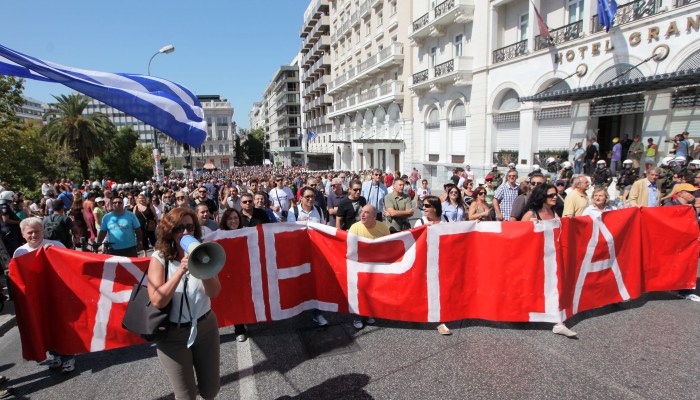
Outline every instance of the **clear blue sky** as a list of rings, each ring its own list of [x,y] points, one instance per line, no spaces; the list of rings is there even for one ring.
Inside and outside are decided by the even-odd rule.
[[[149,58],[165,44],[174,44],[175,53],[158,55],[151,64],[151,73],[183,85],[196,94],[217,94],[229,100],[234,108],[234,119],[240,127],[248,128],[248,114],[254,101],[258,101],[279,66],[290,62],[301,47],[299,34],[309,0],[218,0],[208,1],[122,0],[114,2],[37,0],[4,2],[0,44],[38,58],[73,67],[108,72],[146,73]],[[50,84],[27,80],[24,95],[48,102],[53,101],[52,95],[71,93],[71,89],[58,84]]]

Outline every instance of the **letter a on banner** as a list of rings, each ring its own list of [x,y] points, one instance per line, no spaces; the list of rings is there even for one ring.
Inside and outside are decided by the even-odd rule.
[[[536,222],[534,228],[535,232],[543,232],[544,236],[544,287],[545,309],[545,313],[530,312],[530,322],[551,322],[556,323],[566,320],[566,311],[559,309],[560,294],[558,288],[558,277],[557,272],[558,268],[557,259],[557,244],[555,243],[554,230],[561,227],[561,220],[557,219],[553,220],[541,221]]]
[[[600,217],[593,218],[593,226],[591,238],[587,246],[587,250],[582,263],[577,280],[574,294],[573,311],[574,315],[578,312],[580,299],[587,273],[599,272],[607,269],[611,269],[615,278],[618,291],[623,300],[629,300],[630,296],[624,283],[616,255],[614,239],[612,235]],[[601,261],[591,262],[597,246],[600,233],[606,241],[609,254],[609,258]]]

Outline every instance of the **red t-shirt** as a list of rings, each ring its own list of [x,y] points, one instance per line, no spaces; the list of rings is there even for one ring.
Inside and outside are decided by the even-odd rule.
[[[393,174],[390,174],[390,173],[386,175],[384,179],[384,182],[387,187],[389,187],[393,185],[394,178]]]

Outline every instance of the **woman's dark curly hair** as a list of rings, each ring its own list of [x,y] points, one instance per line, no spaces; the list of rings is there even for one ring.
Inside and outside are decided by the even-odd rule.
[[[550,189],[554,189],[556,194],[556,188],[552,185],[547,183],[539,185],[531,192],[527,206],[527,210],[540,210],[543,206],[546,200],[547,193]]]
[[[194,211],[188,207],[177,207],[172,210],[163,216],[157,227],[157,242],[155,246],[155,250],[160,252],[163,258],[167,260],[172,261],[176,259],[178,254],[177,249],[180,243],[175,243],[173,239],[173,229],[180,224],[180,222],[185,216],[189,215],[192,219],[195,228],[193,236],[201,241],[201,227],[198,219]]]

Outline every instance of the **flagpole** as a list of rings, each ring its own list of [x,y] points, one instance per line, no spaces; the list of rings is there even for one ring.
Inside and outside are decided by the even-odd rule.
[[[154,143],[153,147],[154,165],[154,171],[156,179],[159,183],[163,181],[162,174],[164,175],[160,167],[160,158],[158,144],[158,132],[153,126],[153,135]],[[175,51],[175,47],[170,43],[162,48],[151,57],[148,63],[147,72],[148,76],[151,76],[150,70],[151,64],[153,60],[157,55],[162,54],[169,54]]]

